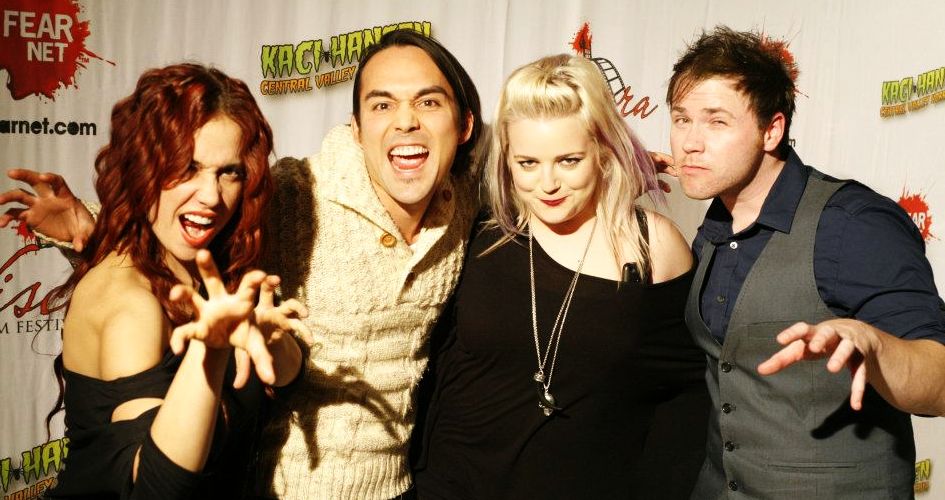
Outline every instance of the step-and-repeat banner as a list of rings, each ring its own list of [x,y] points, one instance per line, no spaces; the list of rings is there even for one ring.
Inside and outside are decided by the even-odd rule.
[[[834,176],[858,179],[901,204],[922,232],[940,291],[945,287],[945,221],[945,130],[945,2],[874,1],[642,0],[453,0],[438,2],[399,0],[338,0],[259,2],[248,0],[127,0],[0,0],[0,170],[19,167],[61,173],[80,196],[94,199],[91,174],[94,155],[107,141],[111,106],[130,93],[143,70],[185,60],[207,63],[248,82],[275,132],[277,156],[305,156],[315,152],[329,127],[349,120],[352,77],[364,48],[391,29],[413,29],[436,36],[455,54],[477,83],[488,122],[503,80],[515,67],[550,53],[578,53],[595,61],[616,92],[615,106],[651,149],[668,151],[669,113],[664,98],[672,63],[696,34],[721,22],[737,29],[756,29],[787,41],[800,67],[798,110],[791,132],[801,159]],[[27,229],[14,226],[0,231],[0,491],[4,500],[35,498],[51,483],[68,451],[60,413],[48,434],[44,422],[58,391],[51,363],[61,347],[62,305],[50,296],[71,268],[55,249],[43,247]],[[934,467],[945,462],[945,421],[915,417],[917,454],[915,491],[920,497],[945,499],[945,474]],[[706,205],[688,200],[676,190],[665,209],[692,238]],[[0,189],[10,190],[14,183],[3,176]]]

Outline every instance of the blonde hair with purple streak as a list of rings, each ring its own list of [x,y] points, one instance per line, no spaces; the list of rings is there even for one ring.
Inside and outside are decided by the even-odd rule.
[[[647,151],[617,111],[611,94],[602,75],[594,63],[582,57],[561,54],[542,58],[517,69],[508,78],[500,95],[493,124],[491,148],[484,179],[492,212],[491,225],[500,227],[505,236],[484,254],[525,233],[529,210],[515,194],[508,158],[509,142],[507,129],[510,123],[523,119],[556,119],[577,116],[585,126],[594,144],[592,152],[598,171],[596,215],[600,224],[605,227],[617,266],[624,262],[636,262],[641,271],[648,258],[648,245],[642,235],[635,213],[636,199],[647,193],[662,203],[664,199],[658,185],[655,166]]]

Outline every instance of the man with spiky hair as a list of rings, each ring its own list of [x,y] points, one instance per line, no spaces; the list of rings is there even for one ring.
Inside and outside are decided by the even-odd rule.
[[[675,64],[666,99],[671,108],[672,167],[687,197],[713,200],[692,246],[699,262],[687,310],[687,322],[696,341],[707,353],[707,378],[715,409],[710,421],[707,458],[692,498],[911,498],[915,453],[910,413],[945,414],[945,389],[941,383],[922,383],[945,380],[945,314],[918,231],[906,213],[892,201],[853,181],[838,181],[804,164],[787,142],[795,104],[797,68],[785,44],[759,34],[718,27],[698,38]],[[853,382],[834,373],[849,365]],[[819,362],[800,361],[830,356],[826,371]]]

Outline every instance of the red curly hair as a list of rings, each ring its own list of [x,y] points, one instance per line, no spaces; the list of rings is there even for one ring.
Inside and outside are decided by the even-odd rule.
[[[246,172],[238,211],[209,246],[228,288],[233,289],[242,275],[258,264],[263,250],[263,238],[260,223],[266,215],[273,188],[269,170],[269,157],[272,147],[272,132],[245,83],[229,77],[220,71],[195,64],[180,64],[146,71],[140,78],[133,93],[116,104],[112,110],[110,141],[98,154],[95,161],[96,190],[102,208],[81,262],[65,285],[64,293],[69,293],[84,275],[113,251],[130,256],[136,268],[149,279],[153,291],[174,325],[190,320],[190,311],[168,301],[169,289],[178,281],[165,264],[163,248],[153,231],[149,214],[158,201],[161,191],[185,178],[193,158],[195,132],[212,119],[222,115],[234,121],[241,129],[240,156]]]
[[[146,71],[140,78],[133,93],[116,104],[112,110],[110,141],[98,154],[95,161],[96,180],[95,187],[102,208],[79,265],[56,295],[68,298],[79,281],[111,252],[129,255],[135,267],[150,281],[152,293],[159,301],[172,324],[178,325],[190,320],[194,314],[190,308],[172,303],[168,299],[169,291],[178,281],[165,263],[164,250],[153,230],[149,215],[158,202],[161,192],[185,178],[193,159],[195,133],[214,117],[225,116],[237,124],[241,131],[239,153],[245,172],[239,208],[209,246],[227,288],[233,292],[243,274],[258,265],[264,248],[263,233],[260,226],[267,213],[273,187],[269,169],[269,156],[272,150],[272,131],[245,83],[215,69],[196,64],[179,64]],[[52,416],[63,407],[62,354],[53,363],[61,391],[56,406],[46,418],[47,432]]]

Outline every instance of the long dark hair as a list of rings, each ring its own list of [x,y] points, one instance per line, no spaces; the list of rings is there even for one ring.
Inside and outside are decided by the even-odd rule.
[[[471,78],[456,58],[439,42],[433,38],[409,29],[398,29],[383,35],[379,42],[369,46],[364,51],[354,78],[352,102],[353,115],[356,122],[360,125],[360,102],[361,80],[363,70],[375,55],[387,48],[409,46],[416,47],[424,51],[439,69],[453,90],[458,110],[456,128],[461,131],[465,130],[467,113],[473,117],[473,127],[469,139],[458,146],[451,170],[452,175],[459,177],[464,174],[471,168],[472,154],[482,134],[481,104],[478,92]]]

